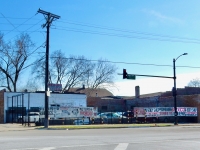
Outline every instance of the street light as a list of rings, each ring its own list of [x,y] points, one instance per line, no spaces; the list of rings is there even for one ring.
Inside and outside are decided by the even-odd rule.
[[[177,93],[176,86],[176,70],[175,63],[178,58],[184,55],[187,55],[187,53],[184,53],[182,54],[175,59],[173,59],[173,64],[174,78],[173,76],[174,82],[173,92],[174,100],[174,111],[175,109],[174,118],[175,120],[174,125],[178,125],[177,120],[178,113],[177,110],[177,104],[176,97]]]

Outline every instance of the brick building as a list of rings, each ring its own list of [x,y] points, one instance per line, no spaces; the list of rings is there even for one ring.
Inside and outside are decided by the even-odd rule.
[[[132,110],[135,107],[174,107],[174,97],[171,96],[167,97],[156,96],[154,97],[139,98],[129,99],[125,99],[121,98],[121,99],[108,98],[92,97],[88,97],[87,100],[87,106],[90,107],[97,107],[100,113],[101,112],[123,112]],[[183,95],[177,96],[177,107],[197,107],[198,110],[200,110],[200,94],[195,94],[197,95]],[[197,118],[199,123],[200,121],[200,111],[198,111],[198,116]]]
[[[99,92],[103,90],[99,90],[97,91],[93,91],[92,95],[90,92],[90,96],[86,96],[87,100],[85,104],[88,107],[97,107],[100,113],[101,112],[122,112],[126,111],[131,110],[135,107],[173,107],[174,105],[174,97],[172,96],[172,92],[158,93],[149,94],[143,95],[139,95],[137,92],[137,96],[129,97],[127,97],[113,96],[112,93],[105,91],[101,92]],[[177,107],[197,107],[200,111],[200,88],[194,88],[186,87],[183,89],[178,89],[177,102]],[[4,109],[5,104],[4,97],[4,92],[6,91],[0,91],[0,123],[2,123],[4,118],[4,113],[5,107]],[[88,91],[83,88],[79,89],[76,89],[77,93],[83,93],[83,95],[86,91]],[[198,122],[200,122],[200,112],[199,110],[198,113]]]

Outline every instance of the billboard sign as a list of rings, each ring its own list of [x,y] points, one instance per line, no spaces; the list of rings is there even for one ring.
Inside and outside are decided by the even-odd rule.
[[[74,107],[62,106],[58,104],[52,104],[49,108],[49,117],[52,119],[70,118],[89,117],[95,117],[97,115],[98,111],[98,109],[94,107]],[[45,112],[44,108],[40,108],[40,118],[43,118],[45,113]]]
[[[48,84],[49,90],[52,91],[62,91],[62,84],[54,84],[50,83],[52,84]]]
[[[149,117],[165,117],[174,116],[174,107],[135,107],[134,110],[134,117],[146,117],[144,116]],[[178,116],[184,116],[193,117],[197,117],[197,107],[177,107]]]

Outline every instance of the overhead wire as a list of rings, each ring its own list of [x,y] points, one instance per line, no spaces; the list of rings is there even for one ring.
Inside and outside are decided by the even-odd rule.
[[[63,57],[63,59],[70,59],[79,60],[92,61],[99,62],[97,61],[112,63],[117,64],[121,64],[136,65],[150,66],[163,67],[173,67],[173,65],[168,65],[154,64],[141,63],[127,62],[119,62],[104,60],[91,60],[85,59],[71,58]],[[199,67],[197,66],[176,66],[176,67],[191,68],[200,68],[200,65]],[[59,58],[57,57],[49,57],[52,58]]]
[[[24,19],[26,19],[23,23],[19,24],[16,28],[9,20],[10,25],[11,23],[12,25],[14,28],[14,29],[9,31],[8,33],[7,31],[7,34],[14,31],[15,29],[19,31],[18,32],[30,32],[29,35],[32,33],[36,32],[40,32],[42,31],[38,31],[40,28],[41,30],[41,27],[36,29],[36,30],[32,31],[27,31],[29,30],[38,24],[45,19],[39,19],[41,20],[37,19],[37,20],[40,20],[36,23],[31,25],[33,26],[31,26],[25,30],[24,31],[20,31],[17,29],[19,27],[23,25],[31,19],[34,19],[32,18],[36,16],[34,14],[33,16],[29,18],[22,18]],[[43,43],[29,54],[30,57],[33,53],[35,53],[39,48],[43,47],[43,46],[45,42]],[[7,20],[8,21],[7,17],[5,17],[2,13],[3,18]],[[11,38],[11,39],[17,36],[17,35]],[[21,19],[23,19],[21,18],[19,18]]]
[[[190,38],[185,37],[173,36],[158,34],[143,32],[136,31],[123,29],[116,28],[103,26],[93,25],[89,24],[72,22],[66,21],[59,21],[57,22],[75,25],[79,26],[92,28],[110,31],[120,32],[120,34],[118,33],[114,33],[104,32],[89,30],[73,28],[60,26],[54,26],[57,28],[51,28],[54,29],[68,31],[74,32],[85,33],[102,35],[120,37],[130,38],[141,39],[152,40],[163,41],[178,42],[187,43],[191,43],[200,44],[200,39]],[[103,61],[104,62],[119,64],[127,64],[152,66],[163,67],[173,67],[172,65],[168,65],[152,64],[137,63],[125,62],[104,61]],[[7,34],[13,31],[19,27],[23,25],[31,19],[36,15],[33,16],[29,18],[17,18],[20,19],[27,19],[26,21],[16,27],[10,22],[11,25],[15,28],[7,33],[5,34]],[[36,25],[40,23],[43,19],[34,24],[32,24],[32,26],[25,30],[26,32]],[[194,68],[200,68],[200,67],[192,66],[177,66],[175,67]],[[129,35],[125,34],[121,34],[121,33],[125,33],[132,34],[143,35],[141,36]],[[31,55],[41,47],[44,43],[35,50],[30,54]],[[33,63],[32,63],[23,68],[24,69],[25,69],[33,65]],[[90,61],[100,61],[98,60],[89,60],[85,59],[83,60]],[[34,31],[28,31],[31,32],[36,32],[39,28]],[[71,58],[64,58],[67,59],[73,59]],[[2,18],[4,18],[8,21],[5,17]],[[80,59],[75,59],[78,60],[82,60]],[[40,19],[36,19],[34,20],[38,20]],[[54,58],[56,57],[52,57],[50,58]]]
[[[39,48],[44,47],[45,42],[42,43],[42,44],[30,53],[29,56],[30,56],[36,52]]]
[[[27,23],[27,24],[23,24],[23,26],[30,26],[30,25],[35,25],[30,23],[30,24]],[[0,25],[7,25],[11,23],[0,23]],[[14,26],[17,25],[17,26],[20,25],[19,23],[17,24],[16,23],[12,23]],[[21,26],[22,26],[22,25]]]
[[[1,18],[3,18],[7,20],[8,22],[8,18],[17,19],[24,19],[22,20],[26,19],[23,23],[19,24],[17,24],[19,25],[15,27],[14,24],[9,21],[10,25],[11,23],[14,28],[15,29],[10,30],[0,30],[3,31],[8,31],[8,32],[4,34],[4,36],[11,32],[15,31],[13,30],[18,30],[16,31],[21,33],[24,32],[29,32],[29,35],[35,32],[43,32],[41,31],[37,31],[42,28],[36,28],[38,29],[31,31],[27,31],[29,30],[40,23],[40,22],[44,20],[45,19],[34,19],[36,20],[40,20],[36,23],[34,24],[30,24],[33,25],[28,28],[22,31],[19,31],[18,28],[23,25],[25,25],[25,23],[31,20],[33,20],[36,15],[36,14],[31,17],[27,18],[20,18],[6,17],[2,14],[3,17],[0,17]],[[19,35],[17,35],[11,38],[9,39],[12,39],[17,36]]]
[[[14,23],[12,23],[7,19],[9,18],[6,18],[1,12],[1,16],[2,15],[4,19],[6,19],[9,24],[15,28],[17,28],[12,24]]]
[[[79,22],[75,22],[62,19],[57,21],[59,23],[61,23],[73,25],[84,27],[91,28],[99,29],[108,31],[121,32],[119,33],[114,33],[104,32],[89,30],[73,28],[66,27],[60,26],[56,26],[56,28],[51,28],[54,29],[66,31],[77,32],[82,33],[95,34],[99,35],[112,36],[118,37],[131,38],[147,40],[151,40],[164,41],[174,42],[189,43],[200,44],[200,39],[183,37],[178,36],[174,36],[159,34],[144,32],[137,31],[124,29],[98,25],[85,23]],[[35,15],[30,18],[20,18],[6,17],[6,18],[19,19],[27,19],[27,20],[15,28],[17,28],[26,23],[28,20],[33,19],[33,18]],[[130,35],[124,34],[120,34],[123,33],[127,33]],[[31,32],[37,32],[35,31],[28,31]],[[10,31],[8,32],[10,32],[14,30],[14,29]],[[35,24],[35,25],[39,23],[40,21],[39,22]],[[38,20],[40,19],[36,19],[34,20]],[[135,36],[137,35],[141,35],[139,36]],[[136,35],[132,35],[135,34],[137,34]],[[25,30],[26,31],[29,29]],[[3,17],[5,18],[5,16]],[[2,18],[1,16],[0,18]]]
[[[29,16],[29,18],[25,18],[13,17],[8,17],[8,16],[5,18],[11,19],[22,20],[26,20],[30,18]],[[33,18],[31,19],[34,20],[39,20],[41,19]],[[3,18],[5,17],[0,17],[0,19]]]
[[[6,35],[15,30],[22,25],[27,22],[35,16],[34,14],[33,16],[29,18],[25,21],[19,25],[9,32],[8,32],[3,35]]]
[[[30,67],[31,66],[33,66],[36,62],[34,62],[22,68],[22,71]],[[34,50],[29,56],[32,54],[34,54],[32,53],[36,51],[43,46],[44,43],[42,43],[42,45],[41,45]],[[41,59],[37,61],[38,63],[38,61],[42,61],[45,57],[45,54],[42,58],[41,56]],[[2,78],[1,77],[0,81],[6,79],[6,77]],[[15,74],[16,73],[11,73],[11,76]]]
[[[45,32],[43,31],[39,31],[39,28],[35,30],[26,31],[28,33],[41,32]],[[25,32],[25,30],[21,31],[11,31],[14,32],[21,32],[19,33]],[[8,32],[12,30],[0,30],[3,31]],[[15,37],[15,36],[14,35],[14,37]],[[11,37],[11,39],[12,39],[12,38]]]
[[[103,29],[114,31],[118,31],[122,32],[131,33],[144,35],[153,36],[162,37],[173,38],[180,39],[189,40],[193,40],[200,41],[200,39],[193,38],[189,38],[185,37],[175,36],[165,35],[152,33],[142,32],[131,30],[123,29],[119,28],[115,28],[106,26],[92,25],[94,24],[81,23],[66,21],[60,21],[60,20],[57,22],[68,23],[66,24],[71,24],[79,26],[90,27],[92,28]]]
[[[159,34],[144,32],[137,31],[111,27],[92,24],[80,22],[77,22],[65,20],[61,18],[61,20],[56,21],[59,23],[61,23],[73,25],[90,28],[100,29],[103,30],[119,32],[133,34],[141,35],[143,36],[138,36],[128,35],[116,33],[101,32],[97,31],[88,30],[73,28],[66,27],[60,26],[56,26],[56,29],[61,30],[74,32],[85,33],[102,35],[111,36],[121,37],[130,38],[141,39],[152,40],[165,41],[174,42],[191,43],[200,44],[200,39],[184,37],[167,35]],[[21,24],[19,24],[16,28],[24,24],[31,19],[33,19],[33,18],[35,15],[30,18],[23,18],[5,17],[0,17],[1,18],[5,18],[5,19],[9,18],[14,19],[27,19],[26,21]],[[8,32],[10,32],[14,30],[14,29],[10,31]],[[34,20],[38,20],[40,19],[36,19]],[[55,29],[54,27],[53,29]]]
[[[140,39],[147,40],[162,41],[177,42],[183,43],[187,43],[200,44],[200,41],[181,40],[177,39],[163,38],[147,37],[132,35],[121,34],[115,33],[102,32],[89,30],[78,29],[72,28],[59,28],[55,27],[57,28],[51,28],[53,29],[67,31],[75,32],[84,33],[92,34],[103,35],[109,36],[120,37],[129,38]]]

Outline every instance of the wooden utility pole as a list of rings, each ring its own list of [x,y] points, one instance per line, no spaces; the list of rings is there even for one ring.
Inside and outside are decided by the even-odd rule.
[[[44,127],[47,128],[48,128],[49,124],[48,116],[48,112],[49,98],[48,99],[49,93],[48,95],[49,91],[48,87],[49,77],[49,31],[51,23],[56,19],[59,19],[60,17],[60,16],[53,14],[49,12],[44,11],[40,9],[36,12],[43,14],[45,16],[46,22],[46,23],[42,25],[43,29],[45,27],[47,28],[46,43],[46,55],[45,76],[45,114]]]

